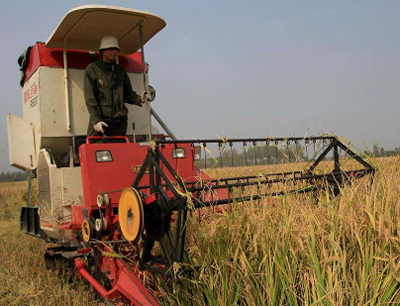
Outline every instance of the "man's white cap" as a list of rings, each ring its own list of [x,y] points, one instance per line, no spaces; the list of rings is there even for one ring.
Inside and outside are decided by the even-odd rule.
[[[106,36],[102,38],[99,49],[99,52],[106,49],[115,48],[121,51],[117,38],[112,36]]]

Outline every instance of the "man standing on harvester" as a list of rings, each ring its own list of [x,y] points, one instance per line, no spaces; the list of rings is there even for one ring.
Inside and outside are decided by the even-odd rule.
[[[129,77],[124,68],[116,63],[118,55],[121,50],[117,39],[112,36],[106,36],[101,41],[99,51],[102,55],[102,59],[88,65],[86,71],[84,82],[84,92],[86,105],[90,116],[87,133],[88,136],[101,136],[105,134],[108,136],[122,136],[126,135],[127,129],[128,110],[124,103],[133,104],[141,107],[146,100],[151,102],[151,94],[144,92],[141,97],[133,90]]]

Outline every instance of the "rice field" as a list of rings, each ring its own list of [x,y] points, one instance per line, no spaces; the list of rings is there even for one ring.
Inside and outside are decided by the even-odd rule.
[[[365,179],[343,189],[340,197],[332,198],[327,193],[287,196],[234,204],[230,210],[221,214],[215,214],[210,211],[199,218],[195,212],[189,220],[187,247],[189,263],[201,268],[177,285],[160,281],[159,303],[166,305],[392,305],[400,303],[400,205],[400,156],[375,159],[371,161],[378,169],[373,185],[370,189]],[[45,269],[43,258],[44,251],[50,245],[39,239],[22,234],[19,230],[19,208],[26,202],[27,182],[0,184],[0,244],[0,305],[96,305],[100,303],[90,289],[82,283],[67,284],[56,275]],[[246,168],[216,169],[208,174],[214,176],[227,176],[262,172],[264,168]]]
[[[0,305],[17,306],[27,305],[31,306],[48,305],[99,305],[92,292],[83,283],[69,284],[55,274],[45,268],[44,259],[44,253],[47,248],[53,246],[40,239],[26,235],[19,230],[19,211],[21,206],[26,204],[28,182],[16,182],[14,183],[0,183],[0,201],[1,205],[0,218]],[[33,201],[37,199],[37,192],[34,192]]]

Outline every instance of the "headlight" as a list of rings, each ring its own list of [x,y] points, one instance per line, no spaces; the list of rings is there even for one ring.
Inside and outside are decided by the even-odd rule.
[[[104,151],[97,151],[95,152],[96,156],[96,161],[99,162],[112,162],[113,160],[112,156],[110,151],[106,150]]]
[[[184,158],[186,157],[184,148],[173,148],[172,153],[172,158],[177,159]]]

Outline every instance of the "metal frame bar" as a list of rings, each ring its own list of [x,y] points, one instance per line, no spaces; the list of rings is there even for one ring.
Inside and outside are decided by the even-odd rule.
[[[172,140],[176,141],[177,139],[175,135],[173,133],[164,122],[159,115],[155,112],[153,108],[150,108],[150,112],[151,114],[156,120],[164,130],[164,131],[168,133],[168,136],[172,138]]]
[[[81,18],[66,34],[64,37],[63,42],[63,52],[64,74],[64,83],[65,97],[66,107],[65,105],[66,114],[67,130],[70,131],[71,129],[71,124],[70,107],[69,86],[68,64],[67,59],[67,43],[69,35],[75,30],[75,28],[86,20],[85,18]]]
[[[67,130],[70,131],[71,129],[70,105],[69,90],[69,80],[68,69],[67,52],[67,48],[66,46],[68,34],[64,39],[63,44],[63,56],[64,70],[63,68],[64,74],[64,83],[65,101],[66,105],[65,106],[66,116]]]
[[[149,92],[149,87],[145,66],[145,54],[144,50],[143,33],[143,25],[139,25],[139,33],[141,46],[142,60],[143,83],[145,92]],[[151,107],[149,106],[150,111],[149,114],[148,118],[149,122],[148,127],[148,141],[151,141],[152,137],[151,112]],[[148,103],[146,96],[144,97],[145,101],[144,102]]]
[[[162,154],[158,148],[153,150],[149,148],[148,153],[142,166],[137,176],[132,185],[132,187],[139,189],[141,180],[148,169],[149,173],[149,185],[150,193],[158,193],[164,201],[158,202],[163,219],[162,223],[166,222],[171,223],[171,216],[170,212],[177,211],[177,219],[175,231],[175,238],[169,226],[165,228],[161,236],[157,239],[160,243],[163,254],[162,259],[151,256],[151,251],[154,245],[154,240],[149,238],[145,240],[145,245],[140,262],[142,268],[152,272],[162,274],[177,282],[178,278],[174,273],[173,269],[170,269],[175,262],[182,262],[183,260],[185,238],[186,234],[187,207],[186,199],[177,192],[167,173],[174,178],[181,188],[186,188],[184,183]],[[162,262],[166,267],[165,269],[159,268],[155,268],[147,264],[149,261]],[[173,198],[169,198],[163,188],[169,188],[173,194]],[[160,167],[163,163],[165,170]]]
[[[186,189],[190,192],[195,192],[207,190],[224,189],[231,188],[252,186],[263,185],[269,185],[277,183],[283,183],[299,181],[303,180],[316,179],[324,180],[330,178],[338,177],[342,175],[346,175],[348,177],[359,175],[361,173],[371,173],[375,171],[371,169],[358,169],[356,170],[351,170],[339,172],[333,172],[325,174],[304,174],[301,176],[286,177],[269,180],[268,179],[264,180],[251,181],[244,178],[242,178],[246,180],[244,182],[230,183],[214,185],[205,185],[197,187],[191,187]]]
[[[248,138],[226,139],[202,139],[180,140],[156,140],[156,144],[160,145],[165,144],[176,144],[191,143],[195,144],[214,143],[228,143],[248,142],[246,143],[253,142],[271,142],[294,141],[300,141],[305,140],[303,141],[322,140],[337,140],[337,138],[333,136],[317,136],[313,137],[290,137],[286,138],[280,137],[276,138],[272,137],[262,138]]]

